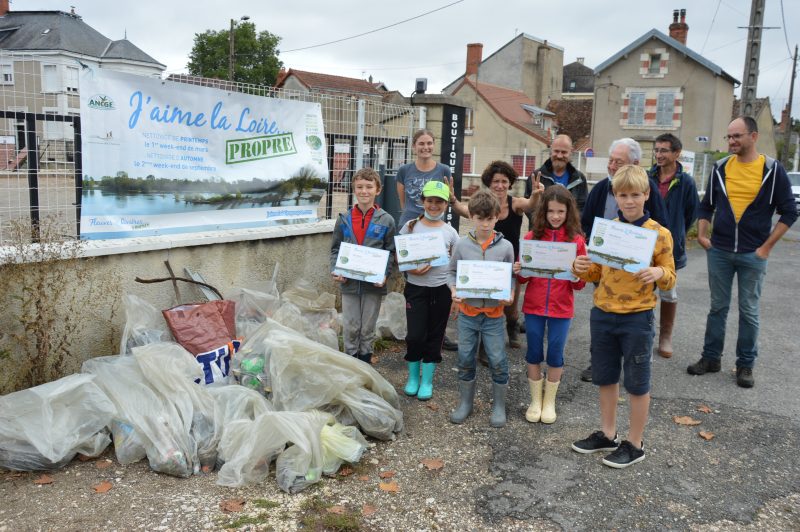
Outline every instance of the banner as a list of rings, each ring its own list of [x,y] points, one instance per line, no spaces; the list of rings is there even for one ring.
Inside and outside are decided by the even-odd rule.
[[[441,163],[449,167],[453,178],[454,193],[457,198],[461,199],[463,169],[464,147],[464,132],[465,108],[447,104],[442,107]],[[453,212],[452,206],[448,206],[446,221],[457,230],[459,229],[459,216]]]
[[[80,80],[83,177],[81,239],[119,238],[275,225],[316,220],[317,207],[326,190],[328,173],[322,116],[320,104],[255,96],[100,69],[83,69]]]

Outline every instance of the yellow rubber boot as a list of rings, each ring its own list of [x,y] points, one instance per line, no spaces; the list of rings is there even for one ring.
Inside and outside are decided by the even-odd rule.
[[[541,423],[551,424],[555,422],[557,417],[555,407],[555,400],[560,382],[550,382],[549,380],[545,382],[541,418]]]
[[[532,423],[539,422],[541,417],[544,379],[542,377],[539,381],[528,380],[530,391],[531,403],[526,412],[525,416],[527,421]]]

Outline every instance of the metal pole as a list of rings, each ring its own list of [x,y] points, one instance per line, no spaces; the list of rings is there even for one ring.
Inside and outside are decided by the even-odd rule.
[[[788,120],[784,134],[784,139],[781,157],[780,158],[781,161],[788,166],[789,145],[791,141],[792,126],[791,109],[792,109],[794,84],[796,76],[796,71],[798,51],[798,47],[796,44],[794,54],[789,96],[787,109],[788,111]]]
[[[234,38],[235,22],[233,18],[230,21],[229,46],[228,78],[230,82],[234,80]]]
[[[365,128],[365,107],[366,103],[365,100],[360,99],[358,100],[357,123],[357,131],[355,165],[355,172],[363,168],[363,152]]]
[[[34,113],[25,113],[25,140],[28,153],[27,161],[28,165],[29,209],[30,207],[31,229],[31,237],[33,242],[38,243],[40,240],[40,215],[39,192],[38,176],[39,172],[39,153],[36,132],[36,122]]]

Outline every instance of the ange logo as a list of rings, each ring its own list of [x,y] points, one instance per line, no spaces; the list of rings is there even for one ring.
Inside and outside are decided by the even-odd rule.
[[[97,94],[92,96],[88,100],[88,107],[93,109],[102,110],[115,110],[115,103],[109,96],[101,94]]]

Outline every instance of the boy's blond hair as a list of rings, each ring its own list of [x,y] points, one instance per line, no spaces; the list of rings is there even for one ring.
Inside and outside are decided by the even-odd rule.
[[[499,215],[501,210],[500,204],[496,197],[492,193],[487,190],[479,190],[471,196],[468,204],[468,208],[470,216],[474,216],[476,215],[482,218],[487,218]]]
[[[356,180],[360,180],[373,181],[376,185],[377,192],[380,193],[382,187],[380,175],[379,176],[378,172],[371,168],[362,168],[355,173],[352,178],[352,187],[354,188]]]
[[[623,191],[631,191],[644,193],[650,191],[650,185],[648,175],[644,169],[636,165],[624,165],[618,169],[612,179],[612,192],[617,193]]]

